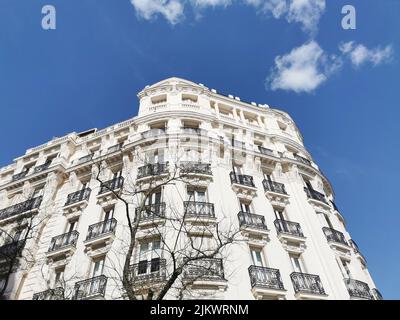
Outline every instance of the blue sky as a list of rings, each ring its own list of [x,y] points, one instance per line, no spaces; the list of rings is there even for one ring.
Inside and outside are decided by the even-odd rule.
[[[304,135],[306,146],[332,183],[336,193],[336,201],[347,221],[347,227],[367,259],[370,272],[385,298],[400,299],[399,287],[400,251],[398,238],[399,212],[397,205],[400,149],[399,100],[400,0],[353,0],[341,1],[307,0],[315,3],[306,13],[315,23],[308,27],[302,11],[270,9],[261,6],[272,0],[254,1],[250,6],[249,1],[207,0],[188,1],[180,0],[165,1],[164,6],[154,6],[154,0],[82,0],[78,1],[54,0],[0,0],[0,105],[1,109],[0,144],[0,166],[6,165],[29,148],[70,132],[104,127],[137,115],[136,93],[146,85],[173,75],[202,83],[221,92],[238,96],[244,100],[265,103],[289,112]],[[57,12],[57,30],[45,31],[41,28],[41,7],[46,4],[55,5]],[[357,30],[341,29],[341,10],[344,4],[353,4],[357,11]]]

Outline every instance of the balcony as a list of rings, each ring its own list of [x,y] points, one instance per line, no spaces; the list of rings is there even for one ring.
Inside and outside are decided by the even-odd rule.
[[[155,203],[157,204],[146,205],[141,208],[136,208],[135,210],[135,214],[134,223],[138,222],[139,226],[141,227],[152,226],[164,223],[165,222],[165,218],[166,204],[164,203]]]
[[[91,254],[91,252],[99,248],[102,244],[102,247],[109,247],[114,239],[115,235],[115,231],[117,223],[116,219],[113,218],[108,220],[97,223],[89,226],[87,236],[84,244],[86,247],[88,253],[89,250],[89,257]]]
[[[188,162],[181,162],[180,165],[180,172],[186,175],[194,174],[195,175],[201,175],[212,176],[211,166],[212,165],[208,163],[194,162],[186,161]]]
[[[86,163],[92,160],[94,155],[93,154],[89,154],[89,155],[84,156],[78,159],[73,162],[74,165],[78,165]]]
[[[194,135],[203,136],[207,136],[207,131],[203,129],[197,128],[192,128],[186,127],[188,128],[182,128],[182,132],[183,134]]]
[[[21,172],[12,176],[12,180],[13,182],[23,179],[28,174],[29,170],[25,170]]]
[[[104,300],[105,293],[107,282],[107,277],[103,275],[89,279],[85,280],[75,283],[75,288],[74,293],[73,300]]]
[[[116,197],[114,193],[118,193],[122,188],[124,183],[124,178],[121,176],[102,183],[100,185],[100,189],[98,194],[96,197],[99,204],[105,203],[112,200]]]
[[[317,207],[321,207],[321,208],[329,210],[330,208],[330,206],[327,201],[325,195],[315,190],[304,187],[304,190],[307,196],[309,202]]]
[[[384,300],[383,296],[382,295],[378,289],[374,288],[372,290],[373,295],[375,300]]]
[[[194,287],[209,288],[213,288],[222,290],[226,288],[226,282],[224,274],[223,264],[222,259],[212,258],[205,258],[197,260],[189,261],[185,266],[183,271],[184,281],[190,283]]]
[[[373,296],[371,294],[368,284],[361,281],[356,280],[352,279],[344,279],[346,286],[350,296],[350,298],[361,299],[373,300]]]
[[[261,153],[263,155],[275,157],[274,156],[273,150],[260,146],[258,146],[258,150],[260,154]]]
[[[296,154],[294,156],[296,160],[303,164],[310,166],[312,166],[312,162],[308,159],[303,157]]]
[[[352,247],[354,252],[356,256],[365,267],[367,264],[367,262],[365,258],[360,251],[358,246],[354,240],[350,239],[348,242],[351,247]]]
[[[64,210],[64,214],[77,213],[83,210],[88,204],[89,199],[91,194],[91,190],[90,188],[86,188],[70,194],[69,194],[66,202],[63,209]]]
[[[34,168],[34,174],[40,173],[48,169],[50,166],[52,162],[50,161],[47,162]]]
[[[118,143],[120,144],[117,144],[108,148],[107,150],[107,154],[113,153],[121,150],[122,148],[123,143]]]
[[[286,250],[300,253],[304,251],[306,238],[304,236],[300,224],[296,222],[289,221],[277,219],[274,222],[277,232],[279,240],[281,241]]]
[[[64,288],[60,287],[58,287],[54,289],[48,289],[48,290],[37,293],[34,294],[32,300],[65,300],[64,295]]]
[[[167,163],[163,163],[149,164],[138,168],[137,180],[138,179],[151,178],[158,179],[160,175],[164,175],[168,174],[168,161]]]
[[[286,291],[282,282],[280,272],[278,269],[273,269],[265,267],[261,267],[252,265],[248,268],[252,290],[254,296],[258,299],[262,299],[265,297],[271,297],[280,298],[284,297]]]
[[[265,223],[265,217],[261,215],[253,214],[242,211],[238,213],[238,217],[240,229],[243,235],[247,237],[252,240],[263,242],[268,240],[269,231]]]
[[[285,185],[284,184],[264,179],[262,183],[263,183],[263,186],[266,193],[273,193],[283,195],[287,195],[287,193],[285,189]]]
[[[0,211],[0,223],[5,223],[10,221],[22,214],[33,213],[38,210],[41,204],[42,200],[42,196],[40,196],[20,203],[6,208],[1,210]]]
[[[321,296],[318,298],[323,298],[321,297],[326,295],[319,276],[305,273],[293,272],[290,276],[292,281],[295,292],[297,298],[306,299],[312,299],[317,296]]]
[[[75,250],[75,249],[79,235],[78,231],[72,231],[52,238],[48,251],[46,255],[49,260],[53,260],[60,257],[65,259],[71,257]]]
[[[328,242],[331,246],[332,248],[341,252],[348,253],[350,253],[350,249],[351,249],[348,243],[345,238],[344,234],[341,232],[324,226],[323,230]]]
[[[144,260],[130,266],[130,270],[131,282],[134,287],[137,290],[141,288],[148,288],[150,285],[153,289],[157,284],[163,283],[166,279],[166,259],[155,258],[149,261]]]
[[[142,139],[155,138],[166,134],[166,130],[164,129],[158,128],[154,128],[142,133]]]
[[[253,177],[248,175],[243,175],[237,174],[234,172],[230,172],[230,178],[232,186],[232,189],[236,192],[238,197],[243,199],[250,200],[256,195],[257,190],[253,181]]]

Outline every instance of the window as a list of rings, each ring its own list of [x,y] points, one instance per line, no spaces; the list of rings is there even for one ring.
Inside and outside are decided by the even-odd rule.
[[[207,202],[206,199],[206,190],[202,189],[196,189],[192,190],[188,190],[187,192],[187,195],[188,201],[203,202]]]
[[[162,195],[161,190],[158,190],[149,195],[147,199],[146,200],[146,205],[159,204],[161,203],[161,199]]]
[[[250,248],[251,255],[252,259],[253,265],[260,267],[265,267],[266,265],[265,266],[262,250],[261,248]]]
[[[289,255],[294,272],[303,273],[304,268],[303,268],[300,256],[299,255],[289,254]]]
[[[233,168],[234,173],[238,175],[242,175],[243,173],[243,167],[240,165],[234,165]]]
[[[70,233],[75,230],[76,230],[77,226],[77,224],[78,220],[70,220],[72,221],[68,221],[66,233]]]
[[[340,263],[339,267],[341,271],[344,278],[351,278],[350,266],[350,262],[346,260],[342,259],[340,259]]]
[[[104,210],[104,219],[102,220],[106,221],[112,219],[114,216],[114,207],[111,207]]]
[[[264,179],[270,182],[274,181],[273,180],[271,174],[269,172],[265,172],[264,170],[263,175]]]
[[[283,209],[279,208],[274,208],[274,212],[276,219],[280,220],[284,220],[284,221],[286,220],[285,217]]]
[[[252,213],[251,203],[250,202],[240,201],[240,207],[242,212],[248,213]]]
[[[92,277],[96,277],[102,275],[104,270],[105,261],[105,257],[104,256],[102,257],[97,259],[93,261],[92,266]]]
[[[59,267],[61,268],[56,268],[55,270],[54,283],[54,287],[62,285],[62,284],[64,280],[64,275],[65,267]]]
[[[160,239],[151,240],[140,243],[139,254],[138,261],[139,259],[138,268],[138,274],[145,274],[159,271],[160,267],[161,247],[160,249],[161,244]],[[150,261],[150,269],[149,267],[149,263]]]
[[[34,189],[32,196],[32,198],[36,198],[43,195],[43,187],[38,187]]]

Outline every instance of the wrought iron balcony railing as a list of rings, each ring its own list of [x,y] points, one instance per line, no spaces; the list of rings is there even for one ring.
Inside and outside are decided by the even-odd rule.
[[[181,162],[180,165],[180,172],[184,174],[189,174],[189,173],[193,174],[197,174],[212,175],[211,166],[211,164],[198,162],[194,162],[187,161],[189,162]]]
[[[300,156],[296,154],[294,156],[296,160],[304,164],[311,166],[312,164],[310,160],[301,156]]]
[[[279,269],[273,269],[265,267],[255,266],[253,265],[248,268],[250,279],[251,285],[254,289],[254,287],[261,287],[271,289],[284,290],[284,286],[281,277]]]
[[[260,146],[258,146],[258,149],[261,154],[270,156],[274,156],[273,150]]]
[[[136,222],[139,218],[139,222],[151,221],[156,219],[165,218],[166,203],[157,203],[156,204],[146,205],[141,208],[136,208],[135,211],[135,217],[134,221]]]
[[[317,275],[307,274],[305,273],[293,272],[290,276],[296,293],[305,293],[314,294],[325,295],[325,292],[323,287],[319,276]]]
[[[25,170],[21,172],[12,176],[12,181],[17,181],[23,178],[28,174],[29,170]]]
[[[38,173],[42,172],[48,169],[50,166],[52,162],[50,161],[47,162],[34,168],[34,172],[35,174]]]
[[[74,230],[74,231],[69,232],[52,238],[50,244],[48,251],[48,252],[52,252],[61,249],[71,246],[76,246],[77,240],[79,236],[79,232],[78,232]]]
[[[166,277],[166,259],[155,258],[149,261],[143,260],[136,264],[131,265],[130,268],[131,281],[135,284],[135,282],[150,281],[164,281]]]
[[[107,149],[107,153],[111,153],[121,150],[123,143],[119,143],[119,144],[114,145],[110,147]]]
[[[166,133],[165,129],[162,129],[154,128],[142,133],[142,138],[144,139],[148,138],[157,137]]]
[[[124,181],[124,177],[121,176],[105,182],[102,182],[100,186],[99,195],[103,194],[110,191],[114,191],[118,189],[122,188]]]
[[[327,204],[329,203],[327,201],[325,195],[315,190],[310,189],[306,187],[304,187],[304,191],[305,191],[307,196],[309,199],[313,199],[324,203]]]
[[[92,160],[93,156],[94,156],[93,154],[89,154],[89,155],[84,156],[74,161],[75,166],[76,165],[85,163],[91,160]]]
[[[327,227],[323,227],[323,231],[328,241],[329,242],[333,242],[342,244],[348,246],[348,244],[343,233],[334,229],[329,228]]]
[[[19,255],[23,248],[25,244],[25,240],[18,240],[20,241],[15,241],[8,243],[5,244],[0,247],[0,260],[11,260],[15,258]]]
[[[374,288],[373,287],[372,292],[374,296],[375,300],[384,300],[383,296],[382,295],[378,289]]]
[[[90,198],[91,190],[90,188],[86,188],[70,194],[69,194],[66,201],[65,206],[66,206],[83,201],[85,201],[89,199]]]
[[[237,174],[233,172],[230,172],[230,177],[232,185],[233,183],[242,185],[250,187],[255,187],[253,180],[253,177],[248,175],[243,175]]]
[[[215,218],[214,204],[212,203],[205,202],[189,201],[184,201],[184,210],[186,217],[195,217],[202,218],[200,217],[211,218]]]
[[[73,300],[82,300],[100,296],[104,297],[107,283],[107,277],[103,275],[95,277],[75,283],[75,288],[74,293]]]
[[[263,183],[264,191],[267,192],[272,192],[287,195],[287,193],[285,189],[285,185],[281,183],[276,182],[267,180],[268,179],[264,179],[262,183]]]
[[[347,278],[348,279],[344,279],[346,286],[350,296],[353,297],[359,298],[368,299],[372,300],[373,298],[370,291],[368,284],[361,281],[356,280]]]
[[[34,294],[32,300],[64,300],[64,288],[60,287],[58,287],[54,289],[48,289],[48,290],[37,293]]]
[[[138,179],[150,176],[159,176],[157,175],[168,173],[168,162],[166,163],[149,164],[138,168],[138,172],[137,177]]]
[[[42,201],[42,196],[38,196],[40,197],[33,198],[15,205],[8,207],[4,209],[0,210],[0,220],[6,219],[10,217],[15,216],[19,214],[39,208]]]
[[[197,135],[205,136],[207,135],[207,131],[203,129],[197,128],[182,128],[182,132],[186,134]]]
[[[203,259],[190,261],[185,265],[184,270],[184,277],[188,279],[195,280],[225,280],[223,265],[222,259],[214,258],[205,258]]]
[[[115,232],[115,229],[117,224],[117,220],[113,218],[111,218],[111,219],[100,222],[89,226],[87,235],[86,240],[91,240],[99,237],[106,234],[113,233]]]
[[[268,230],[266,225],[265,222],[265,217],[261,215],[253,214],[242,211],[238,213],[239,226],[242,227],[246,227],[258,229],[263,230]]]
[[[288,234],[299,237],[304,237],[300,224],[295,222],[278,219],[277,218],[274,222],[276,229],[278,233]]]

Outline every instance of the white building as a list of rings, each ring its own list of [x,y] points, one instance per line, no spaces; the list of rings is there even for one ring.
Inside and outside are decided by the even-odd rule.
[[[1,231],[0,268],[3,285],[8,281],[5,296],[10,299],[126,299],[121,282],[121,276],[129,234],[125,205],[117,196],[130,198],[129,188],[165,182],[174,172],[187,172],[185,178],[167,183],[145,201],[152,209],[140,215],[131,264],[132,287],[140,286],[135,295],[151,287],[157,292],[169,278],[173,262],[165,247],[171,247],[175,238],[166,226],[172,214],[184,226],[188,237],[202,249],[218,234],[216,227],[235,234],[236,240],[212,258],[196,262],[180,274],[181,283],[190,283],[180,298],[247,299],[381,299],[380,295],[368,271],[365,259],[345,228],[345,220],[334,204],[334,194],[331,184],[313,161],[303,144],[303,137],[288,114],[265,105],[243,102],[237,97],[223,95],[200,84],[177,78],[171,78],[147,87],[138,94],[140,103],[138,116],[102,130],[93,129],[83,133],[72,133],[29,150],[10,165],[0,170],[0,227]],[[21,252],[16,266],[8,274],[9,258],[16,251]],[[177,299],[177,290],[170,289],[164,298]],[[140,202],[137,197],[129,200],[133,211]],[[183,211],[188,213],[184,221],[179,216]],[[193,281],[186,282],[193,274],[197,275]],[[103,185],[96,178],[99,173]],[[199,271],[206,264],[207,270]]]

